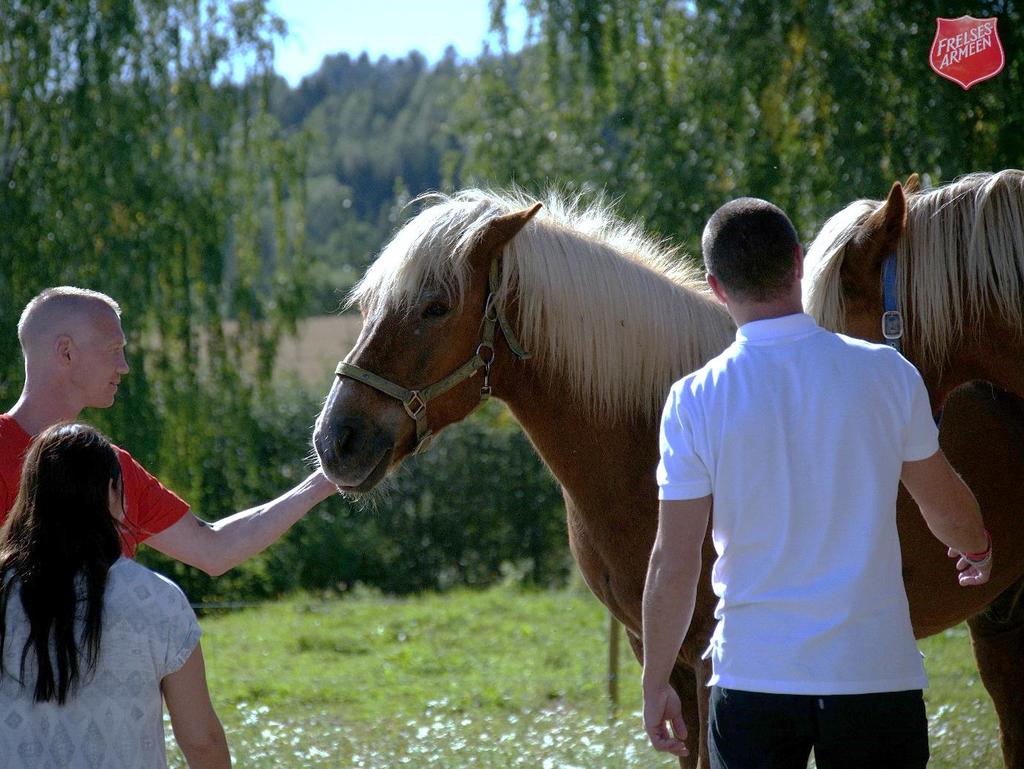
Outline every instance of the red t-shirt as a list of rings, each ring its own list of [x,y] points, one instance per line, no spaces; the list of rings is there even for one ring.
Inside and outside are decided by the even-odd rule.
[[[138,544],[174,524],[189,511],[189,505],[165,487],[142,467],[127,451],[114,445],[120,462],[124,486],[125,514],[130,534],[124,534],[123,551],[126,556],[132,557]],[[31,438],[12,416],[0,413],[0,526],[4,522],[16,498],[25,454],[31,442]]]

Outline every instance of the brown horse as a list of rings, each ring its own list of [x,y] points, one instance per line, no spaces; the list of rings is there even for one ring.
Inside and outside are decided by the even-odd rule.
[[[936,410],[942,409],[950,393],[967,381],[986,380],[1024,398],[1024,171],[1006,170],[996,173],[974,173],[935,190],[918,191],[916,174],[909,179],[906,190],[896,182],[885,201],[859,200],[828,220],[809,250],[806,261],[805,305],[824,327],[882,342],[883,264],[887,258],[895,263],[892,309],[902,317],[901,351],[921,370]],[[980,673],[993,699],[1000,722],[1005,765],[1024,767],[1024,608],[1020,600],[1023,589],[1016,585],[986,612],[971,619],[969,623]],[[1006,584],[1017,572],[1017,559],[1011,548],[1019,522],[1011,518],[996,524],[996,509],[982,505],[987,522],[1008,528],[998,535],[1006,544],[1000,549],[999,584]],[[925,633],[938,629],[918,615],[914,626]],[[986,457],[994,457],[994,449],[978,442]],[[1024,435],[1019,435],[1011,452],[1019,451]],[[968,479],[978,491],[986,482]],[[978,473],[987,473],[979,462]]]
[[[520,196],[468,191],[451,198],[441,197],[402,227],[354,291],[365,319],[362,333],[340,369],[315,428],[314,444],[327,476],[353,493],[366,492],[446,425],[465,418],[490,392],[507,404],[564,490],[570,547],[591,590],[625,626],[634,652],[641,653],[641,602],[646,568],[657,525],[656,465],[660,408],[672,382],[720,352],[735,335],[730,319],[704,290],[701,277],[682,266],[671,250],[644,238],[637,228],[620,223],[601,205],[583,208],[552,198],[540,212]],[[907,588],[918,635],[937,632],[983,610],[1024,568],[1024,547],[1010,548],[1015,484],[1024,466],[1024,417],[984,391],[958,393],[947,413],[943,439],[952,458],[977,492],[1003,555],[991,585],[969,591],[959,587],[943,547],[930,536],[913,504],[901,496],[899,516]],[[714,554],[708,537],[704,544],[704,569],[695,614],[672,677],[690,725],[690,755],[706,764],[707,663],[700,658],[713,629],[715,600],[707,576]]]
[[[953,389],[967,381],[985,380],[1024,398],[1024,171],[1006,170],[996,173],[977,173],[933,190],[917,191],[916,174],[908,184],[909,196],[897,181],[885,201],[859,200],[829,219],[807,253],[805,305],[823,326],[867,339],[881,340],[882,293],[880,289],[883,260],[891,253],[896,267],[896,309],[904,318],[903,353],[919,367],[937,409]]]

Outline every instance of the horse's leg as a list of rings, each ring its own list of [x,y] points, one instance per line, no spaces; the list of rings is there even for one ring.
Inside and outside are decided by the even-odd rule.
[[[1004,764],[1007,769],[1024,769],[1024,578],[1005,591],[982,612],[968,620],[974,652],[982,680],[992,699],[999,721]]]
[[[689,756],[679,759],[681,769],[698,769],[709,766],[705,736],[707,732],[707,710],[709,699],[704,683],[708,679],[705,674],[699,683],[694,671],[678,660],[670,677],[670,682],[680,698],[683,716],[688,734],[685,742],[689,750]],[[642,640],[627,630],[626,635],[636,657],[642,664],[643,656]]]
[[[697,719],[692,722],[695,726],[699,760],[698,767],[706,769],[710,766],[708,737],[709,710],[710,704],[710,690],[707,683],[711,675],[711,665],[710,660],[701,659],[693,670],[683,668],[690,676],[689,685],[696,701],[697,711]],[[678,664],[676,670],[681,670]]]

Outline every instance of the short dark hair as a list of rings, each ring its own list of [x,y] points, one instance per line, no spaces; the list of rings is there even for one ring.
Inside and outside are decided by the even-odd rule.
[[[794,252],[799,246],[798,234],[789,219],[781,209],[767,201],[756,198],[744,197],[729,202],[719,208],[709,219],[702,236],[702,252],[707,271],[716,276],[728,291],[745,300],[764,301],[773,298],[789,288],[794,278]]]

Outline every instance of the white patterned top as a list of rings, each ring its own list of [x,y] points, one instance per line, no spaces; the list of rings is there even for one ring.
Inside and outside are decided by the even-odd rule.
[[[173,582],[122,556],[110,569],[104,599],[101,647],[94,676],[84,679],[63,707],[52,702],[34,704],[35,656],[30,652],[26,664],[26,686],[21,686],[16,678],[29,626],[16,587],[6,610],[7,639],[3,650],[4,674],[0,681],[0,761],[6,769],[166,769],[160,680],[181,668],[199,642],[200,628],[183,592]]]

